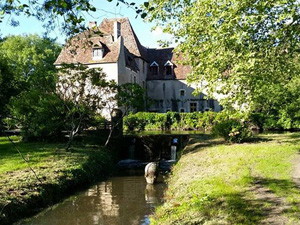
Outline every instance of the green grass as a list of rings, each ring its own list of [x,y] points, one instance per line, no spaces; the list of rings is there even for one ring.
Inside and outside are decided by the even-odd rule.
[[[272,217],[272,208],[285,207],[282,211],[282,219],[287,219],[283,223],[295,224],[299,218],[300,208],[300,193],[292,178],[293,163],[298,156],[300,148],[300,134],[274,134],[272,135],[261,135],[254,143],[249,143],[228,145],[217,139],[210,139],[206,136],[196,136],[190,141],[177,165],[173,169],[173,173],[169,180],[169,188],[166,193],[166,203],[157,209],[155,215],[152,219],[153,224],[247,224],[259,224]]]
[[[96,179],[107,176],[111,172],[112,166],[112,159],[108,151],[98,146],[92,146],[75,144],[70,153],[64,150],[64,144],[22,142],[20,137],[12,137],[13,140],[24,156],[29,162],[30,167],[33,168],[41,182],[37,180],[26,162],[22,159],[17,151],[11,143],[5,137],[0,137],[0,224],[8,224],[17,219],[32,214],[41,207],[53,204],[58,201],[67,194],[70,193],[80,186],[85,185]]]
[[[20,143],[21,137],[14,136],[12,139],[17,145],[20,149],[25,158],[29,160],[31,166],[36,166],[42,162],[52,155],[55,149],[64,147],[61,145],[56,144],[34,143]],[[2,174],[9,171],[13,171],[23,169],[28,167],[27,163],[21,158],[18,152],[6,137],[0,137],[0,156],[1,154],[0,163],[0,174]]]

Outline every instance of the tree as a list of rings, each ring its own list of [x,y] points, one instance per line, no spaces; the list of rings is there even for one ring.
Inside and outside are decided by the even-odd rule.
[[[12,98],[18,98],[18,101],[25,103],[29,98],[33,97],[33,93],[39,93],[38,95],[42,96],[46,93],[51,93],[55,88],[55,75],[56,71],[53,64],[57,57],[60,51],[60,46],[53,40],[45,38],[41,38],[36,35],[29,35],[27,36],[11,36],[4,38],[0,44],[0,100],[0,112],[1,120],[9,115],[8,107],[7,107]],[[12,110],[16,109],[20,112],[23,111],[17,108],[22,106],[18,104],[14,104],[9,108]],[[35,100],[31,103],[37,103]],[[20,93],[24,93],[21,96]],[[36,101],[39,98],[35,98]]]
[[[27,0],[23,1],[15,0],[5,0],[0,2],[0,23],[2,23],[5,18],[9,17],[8,20],[12,26],[18,26],[19,22],[17,18],[18,16],[23,15],[29,17],[33,17],[40,21],[44,22],[44,26],[48,31],[48,32],[52,30],[56,27],[60,27],[69,37],[80,32],[86,30],[85,23],[85,17],[93,12],[99,11],[102,9],[97,9],[94,5],[92,1],[88,0],[47,0],[37,1]],[[144,18],[145,15],[141,13],[143,11],[137,7],[134,2],[130,2],[123,0],[117,0],[117,5],[122,4],[135,10],[137,14],[141,14]],[[112,2],[112,0],[107,0],[108,2]]]
[[[111,138],[114,131],[119,129],[123,129],[123,120],[124,116],[128,115],[129,112],[136,111],[142,111],[146,109],[151,99],[149,98],[145,95],[146,91],[140,85],[133,83],[124,83],[126,84],[119,85],[117,88],[117,92],[115,98],[117,105],[114,105],[116,106],[110,108],[110,113],[112,121],[112,126],[111,126],[109,134],[105,144],[106,147],[110,141]],[[113,122],[113,113],[117,113],[118,114],[119,113],[113,110],[117,108],[117,107],[121,108],[123,112],[118,112],[122,115],[117,115],[117,117],[116,117]]]
[[[131,83],[126,83],[119,86],[118,87],[118,92],[116,98],[118,102],[118,105],[124,110],[123,114],[126,115],[131,111],[135,111],[137,112],[146,110],[147,106],[147,102],[149,103],[150,99],[146,97],[146,91],[140,85]]]
[[[62,132],[65,128],[66,113],[64,109],[64,102],[54,93],[48,93],[44,91],[37,89],[38,90],[31,89],[30,91],[26,91],[22,92],[17,96],[12,99],[10,103],[11,117],[16,118],[18,122],[22,127],[22,135],[25,140],[39,140],[46,141],[53,140],[57,141],[62,139]]]
[[[149,12],[148,19],[156,21],[158,26],[162,26],[165,32],[171,33],[179,44],[176,50],[184,55],[184,63],[193,66],[192,71],[188,78],[189,83],[194,83],[198,84],[197,92],[207,90],[209,97],[215,97],[216,93],[222,96],[221,103],[228,109],[237,106],[247,112],[277,113],[293,103],[294,97],[286,92],[287,88],[293,92],[290,84],[296,82],[300,73],[299,62],[300,32],[299,28],[300,14],[300,3],[296,0],[276,0],[272,1],[254,0],[245,0],[203,1],[199,0],[193,1],[181,0],[177,1],[151,0],[145,7]]]
[[[16,89],[14,86],[15,82],[15,80],[12,74],[12,73],[7,65],[7,61],[0,55],[0,103],[0,132],[1,132],[3,125],[3,120],[7,115],[8,111],[7,107],[6,107],[11,97],[12,96],[16,95],[18,91]]]
[[[40,89],[44,89],[53,90],[55,87],[55,80],[54,75],[56,71],[55,67],[53,64],[57,58],[60,52],[61,48],[54,40],[46,38],[42,38],[37,35],[26,35],[22,36],[21,35],[17,36],[10,36],[6,37],[0,45],[0,49],[3,58],[7,61],[7,65],[13,73],[14,77],[22,88],[22,90],[28,90],[29,88]]]
[[[57,85],[57,90],[59,97],[64,101],[64,110],[66,113],[66,119],[65,123],[69,138],[66,148],[68,150],[72,143],[75,136],[87,125],[91,115],[103,113],[111,112],[112,109],[116,107],[115,97],[117,86],[114,81],[109,81],[105,79],[106,75],[102,70],[102,68],[88,68],[87,66],[80,64],[64,64],[59,70],[59,79]]]

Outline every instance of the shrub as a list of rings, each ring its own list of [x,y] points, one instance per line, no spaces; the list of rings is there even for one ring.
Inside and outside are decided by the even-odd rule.
[[[17,119],[20,124],[23,138],[27,139],[48,140],[52,140],[62,138],[61,131],[64,130],[65,120],[65,116],[63,108],[63,104],[61,100],[55,95],[44,93],[38,90],[33,90],[21,93],[20,95],[12,99],[10,105],[10,110],[13,117]]]
[[[223,137],[226,141],[230,142],[237,142],[239,143],[248,139],[252,135],[250,130],[249,127],[249,122],[243,119],[241,115],[238,115],[230,116],[225,112],[221,112],[223,113],[219,113],[215,119],[214,124],[212,128],[212,132],[214,135]]]
[[[135,114],[130,114],[124,118],[124,129],[132,131],[135,130],[139,131],[144,130],[191,130],[206,129],[210,129],[217,114],[216,112],[208,112],[200,113],[202,112],[184,113],[173,112],[161,113],[140,112]]]

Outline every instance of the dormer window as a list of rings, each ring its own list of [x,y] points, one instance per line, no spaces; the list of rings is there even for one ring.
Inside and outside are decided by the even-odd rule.
[[[158,68],[159,68],[158,64],[154,61],[150,66],[150,70],[153,76],[154,75],[158,75]]]
[[[170,75],[168,76],[173,75],[173,65],[169,60],[165,63],[164,67],[165,65],[165,75]]]
[[[103,58],[104,50],[103,48],[93,48],[93,60],[98,60]]]

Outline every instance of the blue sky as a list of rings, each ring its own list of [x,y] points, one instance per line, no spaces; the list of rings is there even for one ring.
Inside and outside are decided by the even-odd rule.
[[[136,14],[134,10],[122,4],[116,7],[117,1],[108,2],[105,0],[94,0],[95,5],[98,10],[90,16],[86,16],[86,25],[88,26],[88,21],[96,21],[99,25],[104,18],[127,17],[129,18],[133,28],[137,35],[140,41],[144,46],[151,47],[159,47],[157,43],[158,40],[171,40],[170,36],[162,33],[161,29],[157,29],[153,31],[150,29],[155,25],[150,23],[145,23],[140,17],[136,18]],[[21,17],[15,17],[20,22],[20,26],[14,27],[10,26],[7,20],[0,24],[0,32],[2,36],[12,35],[27,34],[37,34],[41,35],[45,31],[43,27],[41,22],[33,18]],[[51,37],[57,38],[57,41],[63,44],[66,37],[58,29],[50,34]],[[142,4],[145,1],[141,0],[136,0],[136,5]]]

